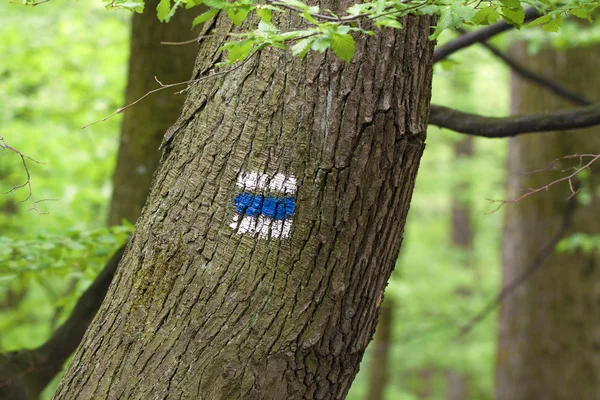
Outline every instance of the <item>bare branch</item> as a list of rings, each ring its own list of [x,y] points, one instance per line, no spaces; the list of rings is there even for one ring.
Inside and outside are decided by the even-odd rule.
[[[514,26],[503,21],[500,21],[496,23],[460,36],[450,42],[436,48],[434,52],[433,62],[436,63],[446,58],[453,53],[470,46],[476,43],[480,43],[508,30],[513,29]],[[525,9],[525,22],[538,18],[541,14],[533,7]]]
[[[522,200],[532,195],[540,192],[549,190],[553,186],[562,182],[568,182],[571,193],[570,199],[577,194],[577,190],[574,188],[577,186],[574,182],[575,177],[585,170],[590,168],[592,164],[593,164],[600,159],[600,154],[572,154],[574,155],[569,155],[556,159],[545,168],[528,172],[528,174],[546,171],[550,169],[561,160],[579,158],[580,162],[579,167],[569,168],[575,170],[570,174],[550,182],[549,183],[538,188],[530,188],[525,191],[525,193],[514,199],[506,200],[499,200],[487,199],[493,203],[499,203],[499,206],[494,210],[492,212],[496,211],[504,205],[510,203],[518,203]],[[590,158],[592,159],[586,163],[582,163],[585,158]]]
[[[525,68],[510,56],[502,52],[497,48],[484,40],[479,43],[485,47],[494,55],[505,63],[515,73],[524,79],[543,87],[549,90],[555,94],[577,105],[583,106],[592,105],[592,102],[570,91],[552,80],[537,74]],[[457,27],[457,31],[467,35],[465,30]]]
[[[494,298],[466,323],[462,326],[459,336],[466,335],[479,323],[497,308],[503,301],[532,277],[534,273],[541,268],[546,258],[552,254],[556,246],[565,235],[571,223],[576,206],[576,200],[575,196],[571,196],[567,202],[561,225],[556,233],[533,258],[525,270],[512,281],[506,284]]]
[[[119,114],[138,103],[150,95],[163,90],[184,85],[191,85],[212,78],[225,75],[240,68],[258,53],[259,50],[255,51],[240,63],[226,70],[212,73],[209,70],[209,75],[202,76],[198,78],[166,85],[162,84],[159,80],[155,78],[160,85],[161,86],[148,92],[133,102],[122,107],[105,117],[82,127],[84,129],[90,126],[107,120],[115,115]],[[186,92],[187,88],[178,92],[176,93]]]
[[[30,211],[35,210],[39,214],[48,214],[40,211],[37,207],[39,203],[47,201],[55,201],[58,199],[48,199],[36,200],[34,196],[31,181],[31,177],[27,163],[27,159],[38,164],[44,164],[22,153],[18,150],[8,145],[2,135],[0,133],[0,149],[7,150],[12,152],[16,154],[20,157],[26,173],[27,179],[23,184],[17,185],[13,187],[8,191],[4,194],[8,194],[22,188],[27,187],[28,191],[28,196],[24,199],[18,202],[21,203],[31,200],[33,206],[26,211]]]
[[[561,110],[549,113],[538,113],[521,116],[513,116],[500,118],[496,117],[487,117],[463,112],[439,105],[431,105],[429,124],[453,130],[460,133],[490,138],[498,138],[511,137],[527,133],[557,131],[584,128],[600,124],[600,104],[581,107],[566,110]]]

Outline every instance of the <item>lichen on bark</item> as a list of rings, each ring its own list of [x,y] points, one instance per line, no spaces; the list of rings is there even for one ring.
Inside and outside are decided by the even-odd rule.
[[[402,239],[402,233],[424,143],[430,96],[433,43],[429,40],[431,17],[407,17],[400,31],[385,30],[372,37],[359,39],[353,61],[345,64],[329,53],[312,54],[302,61],[278,50],[263,50],[238,70],[190,88],[183,113],[194,111],[164,156],[134,234],[105,301],[55,394],[55,399],[329,399],[345,397],[374,330],[385,284],[392,270]],[[259,173],[293,175],[297,178],[296,207],[290,238],[259,238],[253,235],[241,235],[229,226],[235,212],[233,198],[241,191],[236,184],[239,174],[252,171]],[[218,33],[202,42],[196,64],[196,75],[211,68],[218,59],[217,50],[232,27],[225,18],[218,18],[212,27]]]

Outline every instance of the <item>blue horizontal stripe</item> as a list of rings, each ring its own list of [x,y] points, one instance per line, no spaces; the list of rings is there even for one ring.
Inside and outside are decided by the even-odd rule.
[[[262,215],[268,217],[279,220],[285,220],[294,214],[295,208],[295,201],[293,197],[281,197],[257,195],[246,193],[238,194],[234,199],[234,204],[239,214],[254,216]]]

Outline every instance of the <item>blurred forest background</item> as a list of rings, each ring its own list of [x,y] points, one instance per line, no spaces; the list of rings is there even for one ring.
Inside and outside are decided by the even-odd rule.
[[[35,204],[27,196],[27,187],[0,196],[0,353],[41,346],[69,315],[77,300],[132,231],[133,222],[109,217],[113,183],[123,114],[81,130],[82,126],[101,119],[125,103],[130,47],[131,13],[106,10],[100,1],[69,3],[58,1],[30,8],[4,2],[0,2],[0,134],[8,144],[41,163],[27,160],[35,200],[50,200]],[[501,288],[504,212],[522,205],[511,203],[499,209],[487,199],[506,199],[508,140],[471,138],[431,126],[409,215],[403,247],[386,293],[379,329],[364,359],[348,400],[494,399],[498,320],[497,309],[461,333],[461,329],[493,299]],[[511,70],[481,46],[473,46],[436,65],[433,94],[435,103],[485,115],[507,116],[511,109]],[[562,52],[566,47],[591,46],[599,39],[598,29],[587,26],[567,24],[561,33],[550,34],[534,28],[507,33],[491,40],[494,45],[506,52],[519,41],[526,40],[529,57],[548,44]],[[20,157],[12,152],[2,151],[0,159],[0,188],[3,193],[27,179]],[[583,146],[557,155],[550,152],[529,164],[521,163],[525,171],[543,167],[561,155],[591,152]],[[572,251],[589,237],[570,235],[559,250]],[[553,195],[551,190],[535,196],[556,196],[564,207],[569,191]],[[185,38],[194,39],[194,33],[186,27],[180,29]],[[58,378],[42,394],[43,399],[49,398]],[[589,253],[599,250],[594,240],[584,250]],[[440,40],[441,44],[456,36],[447,32]],[[520,250],[526,256],[533,257],[537,250]],[[194,44],[182,47],[195,56]],[[146,150],[157,158],[156,146]],[[126,113],[138,113],[137,105]],[[544,177],[546,183],[556,178]],[[129,80],[138,77],[130,72]]]

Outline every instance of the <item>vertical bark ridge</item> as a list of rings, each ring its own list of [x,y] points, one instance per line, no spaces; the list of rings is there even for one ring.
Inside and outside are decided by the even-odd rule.
[[[110,293],[54,398],[90,399],[102,395],[110,399],[323,399],[344,398],[358,369],[363,352],[372,337],[384,289],[396,259],[424,142],[430,95],[432,44],[428,39],[432,19],[428,17],[408,17],[400,32],[383,31],[373,38],[359,39],[353,63],[343,63],[327,52],[299,60],[275,50],[264,50],[239,70],[191,88],[183,110],[198,109],[183,131],[175,135],[173,148],[165,153],[147,202]],[[240,174],[251,172],[273,176],[278,173],[297,177],[296,208],[289,238],[243,236],[230,227],[235,211],[232,198],[242,190],[235,185]],[[208,70],[214,62],[214,47],[224,39],[214,36],[201,45],[195,71]],[[220,17],[215,26],[220,35],[230,30],[228,22]],[[258,192],[270,195],[268,187]]]

